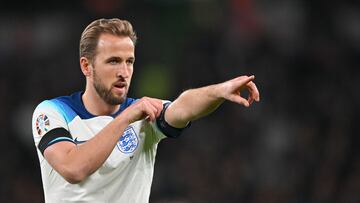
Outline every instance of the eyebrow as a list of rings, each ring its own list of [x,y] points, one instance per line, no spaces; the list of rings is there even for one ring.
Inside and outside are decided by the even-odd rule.
[[[117,56],[112,56],[108,58],[107,57],[106,62],[108,62],[113,60],[122,61],[122,58]],[[130,57],[125,60],[130,60],[135,61],[135,57]]]

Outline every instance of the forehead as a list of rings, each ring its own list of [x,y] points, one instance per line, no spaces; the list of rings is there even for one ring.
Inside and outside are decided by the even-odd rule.
[[[108,55],[108,54],[112,55],[116,55],[120,56],[125,55],[129,55],[133,57],[135,48],[133,41],[128,37],[126,36],[119,36],[108,34],[101,34],[98,41],[97,48],[97,55],[101,55],[103,54]]]

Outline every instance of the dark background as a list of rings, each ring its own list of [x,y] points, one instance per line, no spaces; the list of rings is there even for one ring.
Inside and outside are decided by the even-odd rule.
[[[43,100],[85,89],[85,80],[79,68],[78,44],[82,29],[93,20],[102,17],[117,17],[130,20],[140,38],[137,44],[135,70],[129,97],[150,96],[173,100],[185,89],[221,82],[239,75],[254,74],[261,94],[261,101],[248,108],[226,102],[212,115],[197,121],[178,139],[166,139],[159,144],[150,203],[224,202],[271,203],[360,203],[359,109],[360,97],[359,93],[360,7],[358,1],[266,0],[129,0],[33,1],[19,0],[0,3],[0,133],[1,137],[0,148],[1,165],[0,202],[43,202],[43,196],[39,165],[31,131],[31,116],[36,105]]]

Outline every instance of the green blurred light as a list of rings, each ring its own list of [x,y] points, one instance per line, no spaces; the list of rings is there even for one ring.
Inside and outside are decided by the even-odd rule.
[[[139,81],[136,92],[140,95],[142,96],[146,96],[158,98],[168,98],[171,94],[172,86],[172,79],[169,68],[167,68],[163,65],[159,64],[152,64],[144,67],[143,71],[136,77],[139,77]]]

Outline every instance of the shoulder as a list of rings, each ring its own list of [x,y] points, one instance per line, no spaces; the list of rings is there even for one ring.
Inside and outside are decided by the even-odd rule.
[[[124,103],[121,104],[121,109],[124,109],[133,104],[137,102],[139,99],[133,98],[126,98],[126,101],[125,99]]]
[[[64,117],[66,121],[70,121],[77,115],[76,110],[78,105],[76,99],[78,93],[75,93],[69,96],[62,96],[42,101],[35,109],[34,114],[44,113],[51,114],[59,116]]]

